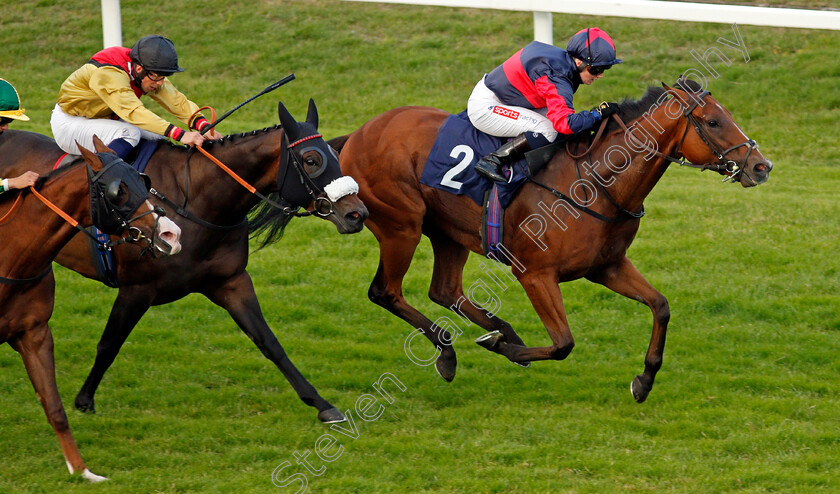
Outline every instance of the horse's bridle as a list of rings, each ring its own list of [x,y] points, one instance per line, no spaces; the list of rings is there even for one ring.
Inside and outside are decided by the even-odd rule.
[[[301,183],[314,204],[313,211],[300,211],[281,197],[279,202],[273,200],[261,193],[252,185],[242,178],[226,165],[201,147],[191,147],[188,151],[185,167],[185,184],[189,184],[188,175],[189,159],[193,150],[197,149],[247,190],[271,206],[280,210],[286,215],[301,217],[315,215],[326,217],[334,213],[334,204],[324,190],[311,179],[320,175],[326,167],[326,163],[310,175],[306,173],[304,166],[295,154],[293,147],[312,139],[322,138],[322,134],[314,134],[302,138],[285,146],[287,154],[291,157],[291,161]],[[178,205],[153,188],[149,192],[157,198],[175,210],[177,214],[202,226],[211,229],[221,231],[228,231],[241,227],[246,223],[247,219],[235,225],[224,226],[216,225],[195,216],[186,209],[189,195],[188,188],[185,192],[184,205]],[[282,190],[282,186],[285,182],[285,175],[281,183],[280,174],[288,169],[281,164],[278,168],[278,189]],[[311,147],[321,154],[323,159],[328,159],[318,148]],[[299,154],[303,155],[310,148],[303,148]],[[319,206],[326,203],[328,210]]]
[[[653,149],[654,154],[676,164],[704,170],[711,170],[725,173],[726,177],[723,181],[735,182],[740,176],[753,150],[759,147],[752,138],[723,150],[713,140],[693,115],[694,110],[705,96],[710,95],[712,91],[706,90],[699,94],[691,95],[695,102],[683,111],[683,115],[693,126],[698,136],[717,158],[718,162],[697,165],[687,161],[685,157],[677,159]],[[740,164],[735,161],[726,158],[727,154],[745,145],[748,149],[746,155]],[[684,133],[674,153],[678,155],[690,127],[686,125]],[[630,131],[617,115],[613,116],[627,133]],[[638,140],[630,133],[631,139]]]
[[[712,93],[707,90],[693,95],[694,103],[683,111],[683,115],[691,123],[699,137],[713,153],[719,161],[710,164],[696,165],[686,160],[684,156],[680,159],[667,155],[635,137],[617,113],[612,116],[624,131],[635,141],[646,150],[661,158],[673,163],[702,170],[711,170],[726,173],[725,181],[735,182],[740,176],[753,150],[758,148],[756,142],[751,139],[723,150],[716,144],[692,114],[704,97]],[[596,181],[608,200],[619,210],[619,216],[611,217],[600,214],[579,203],[573,199],[550,187],[535,180],[528,174],[531,182],[548,191],[582,211],[602,221],[615,223],[632,219],[640,219],[645,213],[644,206],[637,212],[632,212],[621,206],[613,199],[602,185]],[[588,155],[600,138],[608,121],[604,120],[589,147],[582,154],[575,154],[568,148],[569,142],[565,145],[567,152],[577,163],[577,159]],[[748,148],[746,155],[741,163],[726,158],[727,154],[743,146]],[[685,130],[674,153],[678,155],[688,133],[689,125],[686,125]]]
[[[104,165],[100,172],[94,173],[89,167],[89,194],[91,198],[91,218],[102,218],[104,211],[111,219],[119,224],[116,230],[108,235],[120,236],[117,240],[105,242],[98,239],[86,229],[73,225],[90,237],[97,244],[100,251],[109,251],[115,246],[125,243],[138,243],[144,240],[147,244],[141,251],[141,257],[149,252],[154,258],[154,240],[145,236],[139,228],[130,226],[130,224],[149,214],[156,214],[153,232],[158,231],[160,219],[166,215],[166,211],[158,206],[130,218],[131,213],[125,214],[109,200],[103,189],[102,179],[107,171],[118,163],[123,161],[115,155],[108,153],[97,153]],[[33,189],[33,193],[59,215],[63,213],[55,207]],[[138,204],[142,204],[148,197],[147,193]],[[127,231],[127,236],[121,235]]]
[[[157,213],[153,231],[157,231],[159,219],[167,213],[161,208],[157,207],[127,220],[115,209],[111,210],[120,217],[124,229],[115,235],[120,235],[125,232],[126,236],[121,236],[116,240],[105,242],[99,239],[84,227],[80,226],[79,222],[53,203],[31,186],[29,188],[33,195],[59,216],[72,226],[92,239],[98,246],[99,250],[110,251],[114,246],[124,243],[137,243],[145,240],[148,245],[141,250],[141,256],[148,252],[154,257],[154,246],[153,239],[147,238],[139,228],[128,226],[133,222],[149,214]],[[0,284],[9,285],[23,285],[39,281],[48,275],[52,270],[52,263],[46,271],[34,277],[17,279],[13,278],[0,277]],[[96,182],[89,182],[89,194],[96,194],[99,189]],[[7,215],[15,209],[21,201],[23,194],[21,191]],[[109,200],[103,195],[102,199],[111,207]]]
[[[293,149],[296,146],[312,139],[322,138],[322,134],[314,134],[299,139],[287,145],[287,151],[290,157],[295,170],[302,185],[313,202],[313,207],[312,211],[299,212],[299,208],[295,208],[291,205],[287,205],[282,208],[285,214],[292,215],[300,217],[314,214],[322,217],[326,217],[334,213],[334,204],[323,189],[313,182],[312,178],[316,178],[322,174],[326,168],[326,161],[328,157],[323,155],[322,151],[314,146],[301,149],[300,154],[301,158],[307,152],[311,149],[316,151],[321,155],[323,162],[321,167],[310,175],[305,170],[304,166],[298,158]],[[321,205],[326,205],[328,209],[322,209]]]

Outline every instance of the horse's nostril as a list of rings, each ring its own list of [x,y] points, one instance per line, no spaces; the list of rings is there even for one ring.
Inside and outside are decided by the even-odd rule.
[[[758,163],[760,164],[755,165],[754,170],[758,172],[763,172],[769,169],[767,165],[763,163]]]
[[[178,239],[176,235],[175,235],[171,232],[163,232],[159,234],[159,238],[163,241],[170,245],[174,244]]]

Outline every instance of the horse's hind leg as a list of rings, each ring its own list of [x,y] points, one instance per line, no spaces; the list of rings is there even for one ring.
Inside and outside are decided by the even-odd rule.
[[[474,323],[489,332],[497,331],[503,335],[505,341],[513,344],[524,345],[522,340],[508,323],[467,298],[463,291],[463,269],[469,255],[469,250],[441,233],[428,233],[434,253],[434,266],[429,295],[430,299]],[[485,283],[492,290],[496,288],[503,290],[507,289],[506,281],[511,281],[505,276],[501,277],[496,273],[491,273],[491,283]],[[494,261],[485,260],[489,263]]]
[[[420,229],[400,236],[400,229],[388,229],[390,236],[381,235],[376,226],[369,224],[380,242],[380,262],[375,276],[370,286],[368,294],[370,300],[386,309],[418,329],[433,343],[440,353],[435,363],[436,371],[447,381],[452,381],[455,375],[457,362],[450,334],[444,329],[439,327],[406,302],[402,292],[402,281],[409,267],[420,238]]]
[[[649,284],[628,259],[624,257],[621,261],[586,277],[590,280],[603,285],[617,293],[647,305],[653,313],[653,325],[650,343],[645,359],[645,370],[643,374],[636,376],[631,385],[631,391],[635,400],[640,403],[646,399],[653,386],[655,377],[662,364],[667,328],[670,317],[670,312],[667,299]]]
[[[346,421],[344,414],[320,396],[316,389],[311,385],[290,360],[263,316],[250,276],[247,272],[243,272],[225,281],[219,287],[214,287],[204,294],[213,302],[226,309],[242,330],[257,346],[266,358],[272,361],[288,381],[304,403],[319,410],[318,418],[324,423],[333,423]]]
[[[76,396],[74,404],[77,409],[84,412],[95,413],[95,404],[94,395],[104,375],[113,362],[130,333],[151,305],[154,292],[149,287],[141,286],[129,286],[120,288],[102,335],[97,345],[95,361],[93,366],[81,389]]]
[[[36,328],[27,331],[17,338],[9,342],[12,346],[21,356],[32,384],[46,414],[48,420],[56,433],[70,473],[80,473],[82,477],[91,482],[98,482],[108,479],[94,474],[88,470],[83,461],[70,429],[68,420],[58,392],[55,378],[53,344],[53,339],[48,326],[44,324]]]

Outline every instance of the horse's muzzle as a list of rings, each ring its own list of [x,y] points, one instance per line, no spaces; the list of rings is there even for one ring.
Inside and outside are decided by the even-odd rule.
[[[177,255],[181,250],[180,238],[181,232],[180,227],[167,217],[161,215],[158,220],[154,236],[153,243],[155,250],[165,255]]]
[[[769,179],[769,175],[772,170],[773,166],[771,161],[763,159],[763,156],[762,159],[756,161],[745,168],[740,174],[740,179],[739,181],[743,187],[752,187],[764,183]]]
[[[357,194],[354,193],[343,197],[334,204],[334,214],[328,218],[335,224],[339,233],[346,234],[358,233],[363,229],[365,220],[369,217],[369,212],[363,202],[359,199]]]

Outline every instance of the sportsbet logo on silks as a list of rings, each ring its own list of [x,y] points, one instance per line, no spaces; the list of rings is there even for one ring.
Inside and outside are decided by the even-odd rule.
[[[516,120],[520,117],[520,113],[510,109],[499,106],[495,106],[493,109],[493,113],[509,118]]]

